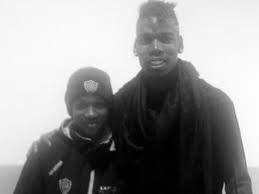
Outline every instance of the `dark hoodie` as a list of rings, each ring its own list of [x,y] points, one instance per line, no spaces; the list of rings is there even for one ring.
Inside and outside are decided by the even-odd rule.
[[[39,142],[38,153],[33,153],[28,157],[23,169],[19,180],[13,194],[81,194],[115,194],[120,193],[121,186],[116,172],[115,155],[115,147],[110,133],[105,135],[102,141],[96,145],[91,142],[91,140],[76,138],[69,128],[69,121],[65,121],[58,131],[56,130],[52,140],[52,144],[50,148],[45,142]]]

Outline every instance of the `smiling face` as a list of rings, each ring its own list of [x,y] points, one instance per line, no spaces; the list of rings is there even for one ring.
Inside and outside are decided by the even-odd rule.
[[[102,133],[105,129],[107,123],[109,111],[108,110],[108,106],[104,99],[99,96],[95,95],[88,95],[80,98],[72,102],[72,113],[71,111],[72,118],[74,122],[78,127],[79,132],[82,136],[90,138],[93,138],[97,136]]]
[[[155,76],[163,75],[167,73],[174,68],[177,62],[178,57],[178,53],[183,49],[183,44],[181,36],[179,35],[179,31],[178,26],[173,19],[159,20],[155,17],[151,17],[143,18],[138,21],[137,28],[137,37],[135,43],[135,51],[139,58],[140,65],[145,73]]]

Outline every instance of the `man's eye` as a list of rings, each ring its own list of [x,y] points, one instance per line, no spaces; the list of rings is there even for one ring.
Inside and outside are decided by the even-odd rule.
[[[137,38],[137,42],[140,44],[145,45],[149,44],[153,42],[154,38],[152,35],[142,35]]]
[[[75,106],[76,109],[81,110],[85,108],[87,106],[83,103],[77,103]]]
[[[175,37],[172,35],[160,35],[158,38],[160,42],[167,44],[169,44],[175,41]]]
[[[96,108],[101,109],[106,108],[106,105],[102,103],[98,103],[93,106]]]

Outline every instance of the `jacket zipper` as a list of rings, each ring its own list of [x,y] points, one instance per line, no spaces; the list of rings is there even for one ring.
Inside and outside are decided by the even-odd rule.
[[[93,190],[95,175],[95,170],[91,170],[90,175],[89,183],[88,187],[88,191],[87,194],[93,194]]]

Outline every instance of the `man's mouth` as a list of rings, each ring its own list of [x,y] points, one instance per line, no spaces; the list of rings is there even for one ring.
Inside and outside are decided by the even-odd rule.
[[[90,128],[96,128],[97,127],[97,123],[89,123],[86,125]]]
[[[164,67],[165,63],[166,62],[162,59],[152,59],[151,61],[150,59],[149,65],[150,63],[150,68],[155,69],[159,69],[163,67]]]

